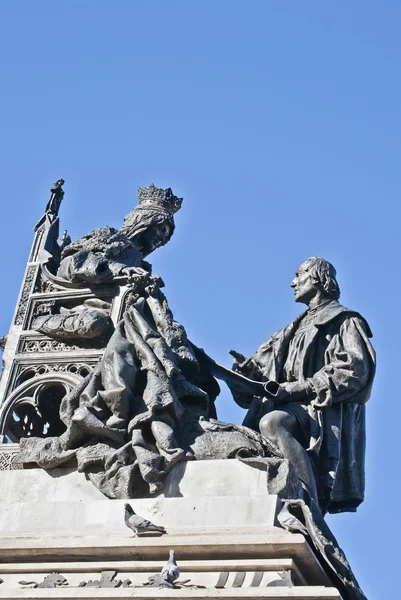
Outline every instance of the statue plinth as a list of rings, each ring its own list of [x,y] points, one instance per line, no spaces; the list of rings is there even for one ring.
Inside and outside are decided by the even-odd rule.
[[[241,527],[253,526],[270,527],[276,525],[276,516],[280,502],[277,496],[268,493],[265,473],[233,459],[234,460],[193,461],[177,464],[167,476],[163,492],[157,496],[129,500],[134,510],[140,515],[166,527],[169,532],[206,527],[212,528]],[[130,534],[124,523],[124,500],[109,500],[82,474],[73,469],[53,469],[49,471],[34,468],[1,472],[3,494],[0,509],[0,531],[2,535],[19,536],[69,535],[80,536],[109,536]]]
[[[236,460],[216,460],[212,461],[193,461],[176,465],[166,479],[163,493],[155,497],[129,500],[136,513],[166,528],[168,533],[159,537],[132,537],[132,533],[124,524],[124,500],[109,500],[79,473],[71,469],[55,469],[51,471],[40,469],[7,470],[1,472],[3,495],[0,511],[0,575],[5,581],[0,587],[0,598],[164,598],[178,597],[183,598],[314,598],[340,600],[340,595],[328,579],[303,535],[288,532],[279,526],[276,516],[282,504],[277,495],[269,494],[265,472]],[[158,589],[142,585],[159,572],[165,563],[170,548],[174,548],[181,571],[180,581],[189,580],[186,590]],[[20,581],[39,583],[47,577],[55,581],[62,576],[68,583],[49,591],[27,588],[22,591]],[[80,582],[99,581],[102,571],[105,588],[120,580],[119,586],[111,591],[79,587]],[[122,581],[131,580],[130,589],[122,588]]]

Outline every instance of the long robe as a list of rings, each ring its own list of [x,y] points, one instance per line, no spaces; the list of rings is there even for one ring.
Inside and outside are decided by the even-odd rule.
[[[369,398],[375,371],[375,353],[369,340],[372,335],[369,326],[360,314],[332,301],[321,309],[314,320],[312,335],[306,337],[305,345],[299,355],[298,382],[310,381],[316,396],[308,402],[309,430],[303,432],[309,440],[307,449],[314,467],[321,504],[330,512],[354,511],[364,498],[365,477],[364,472],[365,438],[365,403]],[[286,380],[285,369],[290,343],[306,312],[298,316],[294,321],[271,336],[251,358],[249,376],[261,380],[275,380],[282,383]],[[249,415],[244,423],[251,425]],[[243,397],[242,405],[250,404]],[[255,421],[252,426],[257,428]]]

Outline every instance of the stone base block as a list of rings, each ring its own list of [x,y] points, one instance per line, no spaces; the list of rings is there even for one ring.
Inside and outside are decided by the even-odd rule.
[[[70,470],[60,469],[47,472],[39,469],[0,472],[3,499],[0,509],[0,599],[27,598],[87,599],[92,598],[180,599],[233,598],[278,598],[340,600],[340,595],[325,575],[303,535],[290,533],[277,526],[276,515],[281,503],[277,496],[268,493],[265,472],[235,460],[195,462],[177,465],[167,478],[164,493],[156,497],[128,500],[136,512],[155,523],[166,526],[167,534],[157,537],[134,537],[124,523],[123,500],[108,500],[83,475]],[[181,573],[173,589],[159,588],[157,578],[173,547]]]
[[[157,524],[176,529],[203,527],[274,526],[279,502],[277,496],[268,494],[266,483],[266,473],[235,460],[217,460],[184,463],[177,465],[167,477],[164,492],[156,497],[129,500],[133,508],[139,514]],[[124,534],[126,530],[123,517],[125,500],[109,500],[82,474],[72,470],[58,469],[47,471],[39,469],[0,471],[0,479],[3,492],[0,508],[0,535],[32,536],[38,533],[42,536],[50,534],[65,535]]]
[[[204,600],[212,598],[220,598],[226,600],[250,599],[265,598],[271,600],[281,600],[285,598],[295,600],[341,600],[339,592],[333,588],[321,588],[300,587],[292,589],[257,589],[249,588],[248,590],[235,588],[222,590],[206,589],[178,590],[168,590],[150,589],[142,590],[138,593],[133,594],[132,590],[120,588],[110,590],[106,589],[64,588],[58,588],[54,590],[37,589],[33,590],[19,590],[14,592],[12,596],[0,591],[0,599],[10,600],[15,599],[35,600],[36,599],[49,600],[57,598],[59,600],[94,600],[100,598],[111,600],[115,598],[121,600],[132,600],[133,596],[137,600],[177,599],[182,600]]]
[[[325,598],[340,600],[340,595],[331,585],[302,535],[289,533],[276,527],[258,528],[191,531],[178,534],[169,533],[157,538],[135,538],[114,536],[108,539],[87,536],[83,538],[2,538],[0,552],[0,577],[5,581],[0,586],[0,598],[225,598]],[[148,586],[167,561],[170,548],[174,548],[181,573],[175,584],[178,589],[162,589]],[[37,588],[50,580],[61,585],[56,588]]]

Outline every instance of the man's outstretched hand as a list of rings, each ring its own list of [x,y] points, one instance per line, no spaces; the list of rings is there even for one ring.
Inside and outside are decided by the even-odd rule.
[[[274,403],[281,404],[292,402],[303,401],[307,402],[313,395],[313,388],[311,384],[307,381],[303,382],[287,382],[279,384],[279,388],[276,395],[273,399]]]
[[[241,365],[247,361],[246,357],[242,354],[233,350],[229,350],[229,354],[234,358],[234,363],[232,369],[232,370],[241,372]]]

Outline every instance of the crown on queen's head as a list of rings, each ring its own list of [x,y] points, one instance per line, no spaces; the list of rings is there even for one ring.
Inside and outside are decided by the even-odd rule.
[[[160,207],[174,215],[181,207],[183,199],[175,196],[170,188],[165,189],[157,188],[153,183],[149,186],[144,188],[138,188],[138,199],[140,207],[150,206],[155,208]]]

